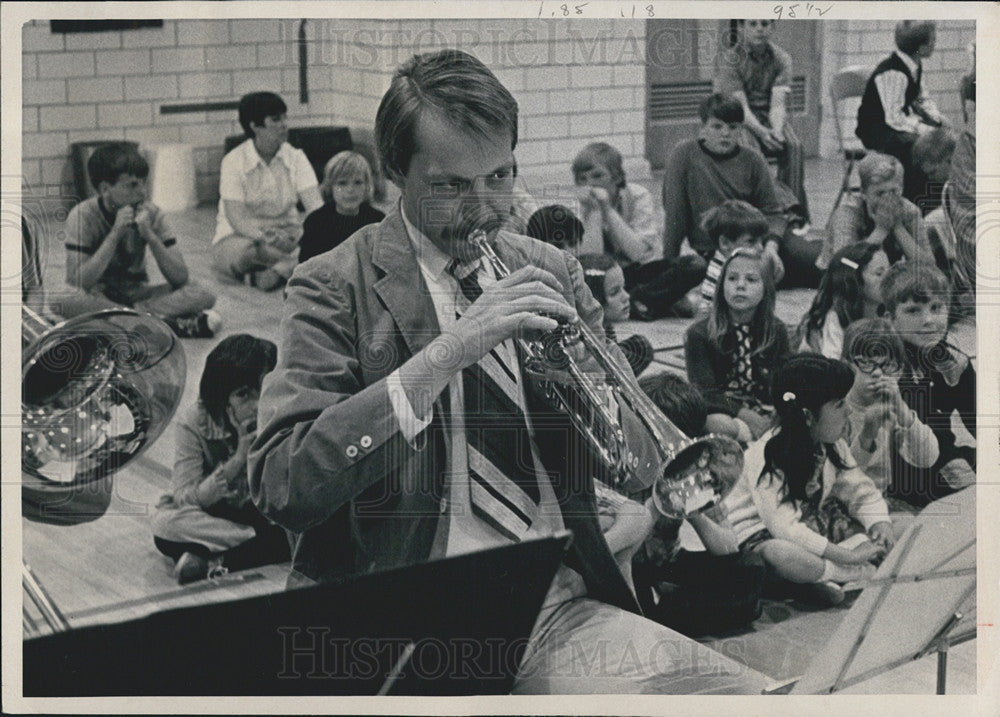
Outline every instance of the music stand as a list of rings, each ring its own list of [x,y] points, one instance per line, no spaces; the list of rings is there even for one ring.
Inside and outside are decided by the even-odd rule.
[[[338,584],[323,584],[235,601],[171,610],[118,624],[87,627],[24,641],[23,690],[25,697],[177,695],[347,695],[406,694],[464,695],[509,693],[534,622],[571,537],[566,531],[554,536],[363,576]]]
[[[842,690],[936,651],[939,655],[938,690],[943,693],[946,647],[975,637],[974,615],[976,579],[976,519],[974,486],[929,504],[908,528],[847,614],[835,633],[810,663],[804,674],[797,680],[769,689],[765,693],[828,694]]]

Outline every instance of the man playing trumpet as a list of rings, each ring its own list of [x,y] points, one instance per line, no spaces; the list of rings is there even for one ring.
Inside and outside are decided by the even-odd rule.
[[[375,133],[384,168],[402,193],[398,208],[379,224],[362,229],[337,248],[299,266],[288,283],[277,368],[265,380],[260,402],[259,432],[248,459],[252,498],[263,513],[296,534],[294,570],[319,580],[429,560],[571,529],[575,540],[550,590],[520,665],[515,691],[525,693],[634,692],[757,692],[760,676],[641,616],[632,588],[616,563],[599,525],[592,470],[567,458],[583,454],[568,421],[541,400],[538,382],[518,358],[517,339],[554,330],[560,323],[581,321],[602,337],[601,310],[586,287],[578,261],[559,250],[526,237],[490,229],[486,236],[511,272],[501,278],[469,240],[471,226],[494,227],[510,212],[518,104],[492,73],[470,54],[448,50],[415,57],[398,69],[377,113]],[[658,468],[648,434],[628,407],[616,407],[636,465],[649,467],[648,486]],[[700,677],[694,666],[710,666],[711,677]],[[649,524],[648,513],[633,517]]]

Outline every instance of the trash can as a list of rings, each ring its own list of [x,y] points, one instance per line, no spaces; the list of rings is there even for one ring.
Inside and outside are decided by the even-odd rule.
[[[150,166],[150,201],[164,211],[169,212],[181,211],[197,206],[196,187],[196,179],[193,155],[193,145],[187,144],[175,143],[156,145],[145,148]]]

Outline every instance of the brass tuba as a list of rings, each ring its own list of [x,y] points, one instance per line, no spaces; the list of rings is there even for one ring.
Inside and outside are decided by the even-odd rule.
[[[184,391],[186,363],[183,349],[173,332],[160,319],[128,309],[113,309],[77,317],[54,326],[26,305],[22,310],[22,513],[27,519],[54,524],[74,524],[96,519],[107,511],[112,497],[112,474],[139,455],[159,437],[173,415]],[[22,585],[24,593],[51,631],[69,630],[69,623],[26,563],[22,562]],[[23,621],[26,636],[41,631],[25,606]]]
[[[638,386],[633,376],[609,352],[602,337],[597,337],[583,321],[562,325],[538,339],[519,339],[519,345],[525,356],[525,370],[543,379],[547,398],[556,409],[566,413],[574,427],[584,438],[591,452],[600,463],[613,488],[622,490],[629,486],[648,486],[649,466],[641,466],[639,457],[630,453],[616,413],[605,398],[610,389],[620,405],[626,405],[641,419],[657,449],[659,465],[653,467],[652,498],[658,510],[666,516],[680,518],[710,507],[726,496],[742,473],[743,453],[738,443],[730,437],[712,435],[692,440],[679,430]],[[512,273],[488,242],[486,230],[479,228],[469,233],[469,241],[478,248],[499,279]],[[604,377],[596,377],[584,371],[568,349],[578,343],[604,372]]]
[[[73,318],[53,327],[31,308],[22,308],[22,507],[25,517],[43,522],[67,524],[96,519],[106,511],[111,498],[111,475],[139,455],[158,438],[170,420],[180,400],[186,377],[186,362],[180,342],[166,324],[153,316],[128,309],[113,309]]]

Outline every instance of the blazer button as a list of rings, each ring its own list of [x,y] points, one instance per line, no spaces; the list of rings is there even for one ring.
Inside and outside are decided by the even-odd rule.
[[[373,442],[371,436],[365,435],[359,440],[359,444],[361,448],[367,449],[371,447]]]
[[[359,452],[357,446],[352,444],[347,447],[345,451],[347,457],[352,459],[356,457]]]

